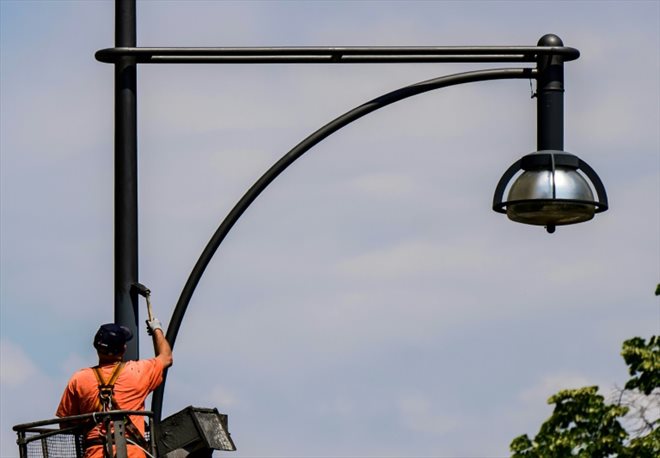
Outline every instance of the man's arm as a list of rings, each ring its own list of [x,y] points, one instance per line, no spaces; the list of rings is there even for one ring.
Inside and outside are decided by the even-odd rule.
[[[156,358],[160,360],[165,368],[171,367],[173,363],[173,359],[171,347],[164,334],[163,333],[162,329],[156,329],[153,333],[152,338],[153,340],[154,350]]]
[[[154,351],[156,358],[159,359],[165,368],[169,367],[173,364],[173,360],[171,347],[164,334],[161,323],[156,317],[151,320],[147,320],[148,333],[152,336]]]

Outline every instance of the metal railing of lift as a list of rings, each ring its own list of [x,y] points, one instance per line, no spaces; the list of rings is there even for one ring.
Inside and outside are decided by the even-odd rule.
[[[116,454],[117,458],[127,457],[127,441],[124,425],[128,415],[144,416],[149,418],[150,423],[154,413],[147,411],[115,410],[106,412],[96,412],[85,414],[51,419],[16,425],[12,429],[18,434],[17,442],[20,458],[82,458],[85,451],[85,437],[88,431],[97,424],[104,423],[109,432],[108,436],[103,439],[111,441],[116,448]],[[147,438],[150,450],[145,450],[150,456],[155,456],[155,437],[146,426]],[[58,424],[60,427],[50,427]]]

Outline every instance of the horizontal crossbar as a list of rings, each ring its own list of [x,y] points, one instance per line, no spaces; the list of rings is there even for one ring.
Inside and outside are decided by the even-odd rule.
[[[218,48],[206,47],[188,48],[180,47],[160,48],[138,47],[120,47],[103,49],[96,52],[95,56],[97,60],[106,63],[115,63],[123,57],[133,57],[136,63],[253,63],[257,64],[272,63],[429,63],[456,62],[467,63],[490,62],[534,62],[542,55],[562,55],[565,62],[579,58],[579,50],[568,47],[523,47],[519,46],[505,47],[456,47],[232,47]]]

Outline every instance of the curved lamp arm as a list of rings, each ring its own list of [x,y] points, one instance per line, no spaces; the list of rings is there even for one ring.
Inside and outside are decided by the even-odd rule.
[[[244,212],[270,183],[294,162],[315,145],[343,127],[372,112],[401,100],[436,89],[472,82],[507,79],[530,79],[536,77],[537,71],[531,68],[505,68],[484,70],[453,74],[421,82],[392,91],[363,104],[340,116],[311,134],[281,158],[256,181],[227,215],[209,241],[194,267],[183,289],[170,320],[166,336],[173,348],[184,316],[192,296],[207,266],[225,237]],[[167,371],[164,372],[162,384],[155,391],[152,400],[152,409],[156,423],[161,419],[163,400]]]

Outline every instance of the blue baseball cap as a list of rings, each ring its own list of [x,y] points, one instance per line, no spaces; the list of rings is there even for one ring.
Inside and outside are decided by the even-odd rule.
[[[115,355],[123,353],[126,342],[133,338],[133,334],[129,328],[112,323],[109,323],[101,325],[94,338],[93,345],[99,352],[108,355]]]

